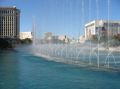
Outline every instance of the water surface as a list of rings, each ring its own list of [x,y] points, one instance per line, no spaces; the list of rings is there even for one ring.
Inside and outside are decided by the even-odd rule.
[[[83,68],[68,64],[61,63],[45,60],[45,58],[39,57],[33,56],[35,55],[30,54],[24,49],[25,50],[11,51],[0,51],[0,89],[120,89],[120,73],[118,72],[99,71],[87,68]]]

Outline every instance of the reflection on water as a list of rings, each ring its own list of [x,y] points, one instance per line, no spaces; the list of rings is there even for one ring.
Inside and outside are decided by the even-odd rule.
[[[14,52],[8,51],[3,51],[1,52],[0,53],[0,89],[17,89],[17,87],[19,83],[18,84],[19,78],[19,64],[17,59],[16,61],[17,57]]]
[[[0,52],[0,89],[118,89],[120,88],[119,81],[120,79],[119,72],[112,72],[98,71],[86,68],[83,68],[72,65],[62,63],[54,62],[46,60],[45,59],[40,57],[36,57],[30,54],[26,53],[28,51],[20,50],[19,48],[19,51],[6,51]]]

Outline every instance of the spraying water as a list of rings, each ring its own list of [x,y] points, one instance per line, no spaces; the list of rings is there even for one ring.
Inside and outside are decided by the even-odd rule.
[[[45,43],[46,44],[39,43],[39,39],[36,38],[36,33],[35,29],[36,29],[35,25],[33,25],[33,32],[34,36],[33,43],[34,43],[33,48],[33,53],[38,56],[46,57],[49,60],[51,60],[59,62],[63,62],[77,65],[86,66],[94,66],[98,68],[108,68],[119,69],[120,67],[119,53],[114,52],[109,50],[108,48],[106,51],[106,47],[104,47],[100,44],[100,40],[101,36],[99,33],[97,34],[98,42],[97,44],[92,43],[91,41],[87,43],[79,44],[78,43],[74,44],[63,44]],[[85,4],[84,0],[82,0],[82,19],[81,17],[82,25],[82,26],[84,30],[85,17],[84,19],[85,9]],[[96,0],[96,18],[98,21],[99,17],[99,0]],[[91,18],[91,0],[89,0],[89,22]],[[108,0],[108,24],[109,22],[110,6],[110,0]],[[67,0],[68,5],[72,2],[70,2]],[[70,6],[65,6],[72,8],[71,4]],[[109,29],[109,24],[108,26],[108,31]],[[108,42],[109,40],[109,35],[108,37]],[[64,10],[63,13],[64,14],[65,14]],[[99,29],[97,30],[99,31]],[[108,47],[109,49],[109,46]]]

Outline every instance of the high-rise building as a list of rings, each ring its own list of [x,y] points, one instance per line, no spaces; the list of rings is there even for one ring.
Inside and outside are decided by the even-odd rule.
[[[14,6],[12,7],[0,7],[0,38],[4,38],[17,39],[19,38],[20,26],[20,10],[18,9]]]

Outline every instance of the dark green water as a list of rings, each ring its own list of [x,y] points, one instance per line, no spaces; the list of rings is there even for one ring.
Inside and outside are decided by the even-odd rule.
[[[82,68],[72,65],[60,63],[52,62],[53,61],[48,61],[43,58],[34,56],[30,54],[29,54],[25,51],[0,51],[0,89],[120,89],[120,73],[118,72],[97,71],[92,69],[86,68]]]

